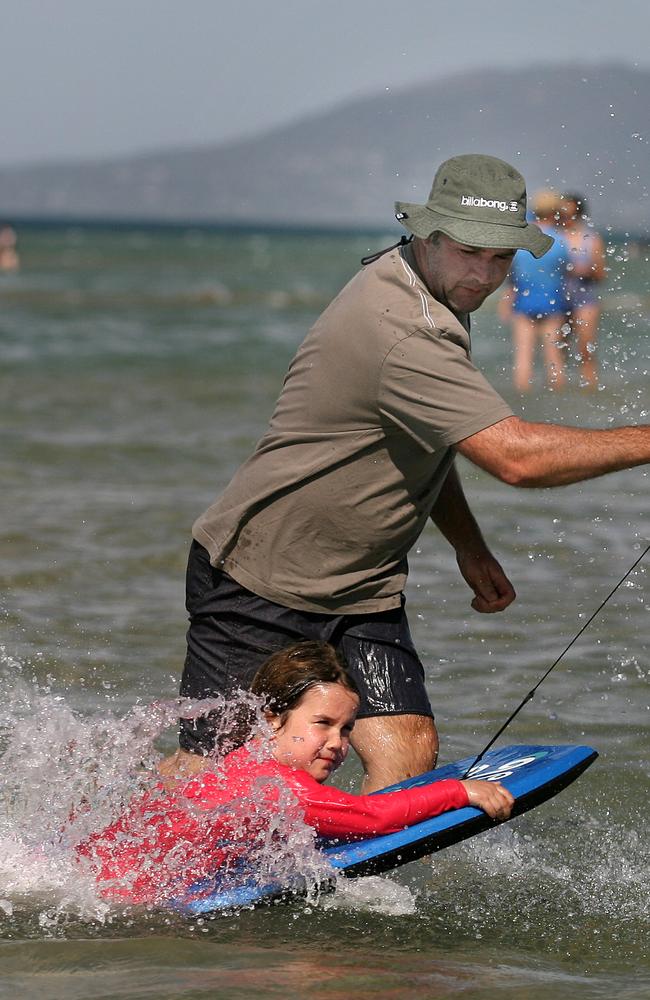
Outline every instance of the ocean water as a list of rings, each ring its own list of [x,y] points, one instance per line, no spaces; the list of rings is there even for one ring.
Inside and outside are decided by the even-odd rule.
[[[90,794],[94,808],[109,810],[129,790],[135,765],[149,767],[174,745],[173,706],[184,653],[184,572],[192,522],[230,477],[265,427],[289,360],[313,319],[358,266],[361,255],[393,241],[392,233],[351,235],[32,228],[19,233],[22,269],[0,277],[2,548],[0,716],[3,762],[0,790],[0,991],[30,998],[241,997],[549,997],[638,998],[650,996],[648,830],[650,692],[648,558],[638,566],[512,724],[506,742],[581,742],[599,749],[598,762],[556,799],[505,826],[384,877],[345,883],[332,895],[194,922],[162,911],[119,911],[99,902],[65,857],[46,849],[72,802]],[[478,752],[640,554],[648,541],[647,472],[643,467],[562,489],[517,491],[462,463],[461,471],[472,506],[519,593],[517,602],[501,616],[476,616],[449,549],[432,527],[412,554],[408,604],[441,734],[443,761]],[[548,393],[539,379],[524,398],[511,389],[511,343],[490,300],[474,318],[474,355],[498,389],[528,419],[600,428],[649,421],[647,330],[650,317],[650,274],[647,249],[611,243],[599,345],[600,389],[585,393],[567,347],[572,384],[563,393]],[[360,774],[352,760],[338,780],[353,788]]]

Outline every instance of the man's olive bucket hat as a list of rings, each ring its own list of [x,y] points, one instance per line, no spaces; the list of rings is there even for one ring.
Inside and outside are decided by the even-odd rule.
[[[440,231],[459,243],[481,248],[527,249],[538,259],[549,250],[554,241],[536,226],[526,221],[526,191],[524,178],[517,170],[500,159],[488,155],[468,154],[449,159],[441,165],[435,176],[427,205],[402,202],[395,202],[396,219],[413,234],[425,239],[435,232]]]

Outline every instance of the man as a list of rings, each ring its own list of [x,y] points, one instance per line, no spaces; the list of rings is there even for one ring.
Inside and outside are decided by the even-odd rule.
[[[317,321],[292,362],[267,433],[216,502],[196,521],[187,578],[187,603],[191,621],[181,694],[200,698],[248,686],[262,660],[299,638],[327,640],[340,649],[363,695],[351,741],[366,771],[364,790],[369,791],[435,766],[438,740],[422,668],[411,638],[404,610],[407,556],[430,517],[455,549],[460,571],[474,593],[472,608],[485,614],[504,610],[515,598],[513,587],[484,540],[466,502],[453,462],[456,451],[505,482],[521,486],[557,486],[650,460],[649,428],[590,431],[524,422],[517,417],[470,361],[469,315],[505,280],[516,248],[542,257],[554,241],[527,221],[524,178],[512,167],[494,157],[470,155],[452,158],[438,169],[427,205],[397,203],[397,217],[415,238],[378,255],[347,285]],[[174,767],[194,771],[213,744],[210,717],[184,723]]]

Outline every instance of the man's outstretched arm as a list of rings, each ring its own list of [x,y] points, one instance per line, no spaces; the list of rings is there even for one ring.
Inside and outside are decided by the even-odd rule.
[[[604,430],[592,430],[541,423],[532,423],[511,416],[457,443],[456,450],[477,465],[505,483],[521,487],[547,487],[567,485],[650,462],[650,425],[630,426]]]

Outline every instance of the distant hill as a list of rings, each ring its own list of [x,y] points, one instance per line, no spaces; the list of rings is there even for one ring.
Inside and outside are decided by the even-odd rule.
[[[349,102],[253,138],[216,146],[155,153],[92,163],[47,164],[0,169],[0,215],[52,217],[343,226],[389,226],[394,199],[426,201],[435,166],[456,153],[480,151],[499,156],[517,165],[527,178],[529,191],[547,185],[586,192],[596,224],[646,236],[650,231],[650,109],[650,72],[623,66],[554,66],[512,71],[491,70],[463,73],[417,86]]]

